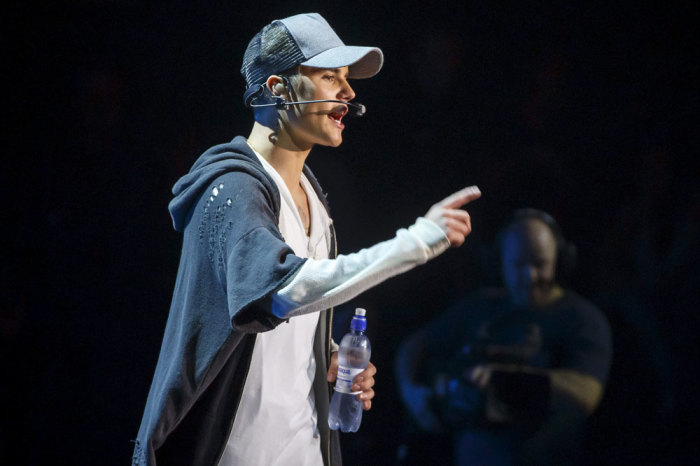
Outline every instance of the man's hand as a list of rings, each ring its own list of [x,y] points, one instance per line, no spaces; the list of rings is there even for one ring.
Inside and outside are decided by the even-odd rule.
[[[369,361],[367,368],[353,379],[352,391],[362,391],[362,393],[358,394],[358,399],[362,400],[364,410],[370,410],[375,393],[372,388],[375,384],[374,377],[376,373],[376,367]],[[337,352],[333,352],[331,358],[330,366],[327,373],[327,381],[331,383],[335,382],[339,365]]]
[[[466,237],[471,231],[471,223],[469,214],[464,210],[459,208],[481,196],[480,190],[475,186],[470,186],[454,193],[432,206],[426,214],[425,218],[432,221],[441,228],[449,240],[451,246],[456,247],[461,246],[464,242]]]

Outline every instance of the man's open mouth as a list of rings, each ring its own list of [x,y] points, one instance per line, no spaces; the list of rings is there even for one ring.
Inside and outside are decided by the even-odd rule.
[[[344,124],[342,123],[342,119],[345,114],[347,114],[348,110],[346,106],[342,106],[336,108],[328,114],[329,118],[333,120],[341,129],[344,128]]]

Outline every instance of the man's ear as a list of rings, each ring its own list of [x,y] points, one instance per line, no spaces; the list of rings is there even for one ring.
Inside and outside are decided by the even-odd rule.
[[[272,95],[279,96],[288,93],[286,82],[282,77],[276,75],[272,75],[266,80],[266,85],[268,89]]]

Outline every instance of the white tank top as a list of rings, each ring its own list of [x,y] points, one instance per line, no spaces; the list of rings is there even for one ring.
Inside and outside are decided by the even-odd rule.
[[[313,341],[319,317],[319,313],[311,313],[289,319],[273,330],[257,335],[249,371],[232,430],[219,466],[323,465],[314,399],[313,386],[316,364],[313,352]],[[266,171],[274,180],[280,192],[281,200],[279,228],[286,242],[298,257],[322,259],[328,258],[330,250],[330,220],[326,211],[306,177],[302,173],[302,183],[309,201],[311,228],[308,237],[290,192],[279,174],[261,155],[257,154]]]

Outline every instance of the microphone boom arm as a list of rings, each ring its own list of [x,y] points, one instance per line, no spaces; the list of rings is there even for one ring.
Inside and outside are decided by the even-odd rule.
[[[315,103],[331,102],[332,103],[339,103],[347,106],[349,115],[358,117],[363,116],[366,112],[366,108],[363,104],[330,99],[314,100],[305,101],[289,102],[281,96],[270,96],[270,98],[274,99],[274,102],[262,104],[253,103],[253,101],[258,99],[253,95],[247,96],[246,103],[250,108],[273,107],[280,109],[284,109],[291,105],[297,105]]]

